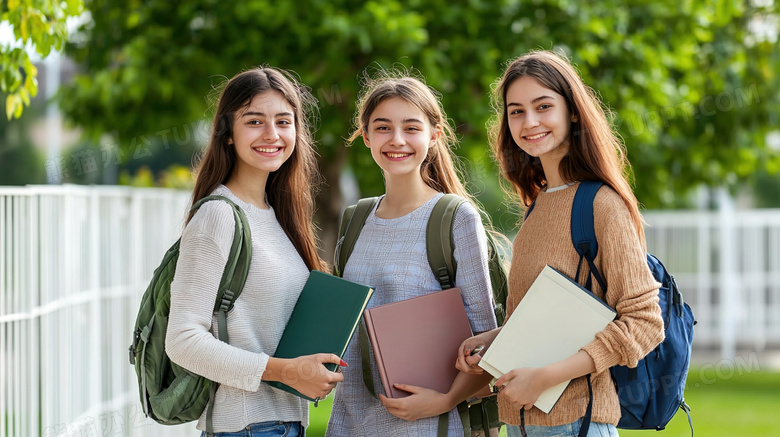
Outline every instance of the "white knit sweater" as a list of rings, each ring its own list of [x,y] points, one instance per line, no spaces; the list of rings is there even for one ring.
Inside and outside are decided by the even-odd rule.
[[[172,361],[197,374],[202,375],[220,384],[216,397],[213,421],[215,432],[231,432],[240,430],[252,423],[267,421],[300,421],[304,426],[308,426],[308,403],[302,399],[260,382],[269,357],[273,355],[288,320],[309,273],[307,267],[278,222],[272,209],[263,210],[240,200],[226,186],[220,186],[212,193],[228,197],[245,211],[250,226],[252,241],[252,259],[244,289],[227,318],[229,345],[216,339],[217,324],[213,309],[219,284],[230,249],[234,232],[234,220],[231,208],[226,202],[212,201],[204,204],[186,227],[182,236],[176,274],[171,286],[171,306],[166,341],[166,350]],[[198,422],[198,429],[205,430],[205,411]]]

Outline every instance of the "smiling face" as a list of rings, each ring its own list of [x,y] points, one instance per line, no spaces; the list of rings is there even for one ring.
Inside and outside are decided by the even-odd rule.
[[[522,150],[534,157],[539,157],[543,162],[552,159],[558,162],[568,151],[571,125],[572,121],[576,121],[570,113],[565,100],[563,96],[541,85],[538,80],[531,76],[523,76],[509,85],[506,95],[506,109],[510,131],[515,142]]]
[[[293,109],[281,93],[277,91],[266,91],[253,97],[249,104],[238,111],[234,117],[233,134],[228,143],[235,147],[237,157],[236,174],[242,175],[249,174],[267,178],[268,174],[279,169],[282,165],[292,154],[296,143],[296,132]]]
[[[429,148],[438,137],[438,132],[432,128],[427,118],[421,109],[402,98],[394,97],[380,102],[370,115],[367,130],[363,132],[364,142],[370,148],[373,158],[388,177],[392,176],[412,174],[420,175],[420,167],[428,153]]]

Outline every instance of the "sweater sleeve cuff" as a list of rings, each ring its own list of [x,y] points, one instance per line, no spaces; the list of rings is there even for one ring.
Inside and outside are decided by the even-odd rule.
[[[262,375],[265,373],[269,359],[269,355],[261,353],[259,359],[258,370],[256,374],[249,382],[248,380],[248,386],[246,390],[251,392],[255,392],[259,390],[262,382]]]
[[[594,362],[596,369],[595,374],[598,374],[616,365],[620,360],[620,354],[616,351],[611,351],[605,347],[603,343],[596,339],[581,349],[588,353]]]

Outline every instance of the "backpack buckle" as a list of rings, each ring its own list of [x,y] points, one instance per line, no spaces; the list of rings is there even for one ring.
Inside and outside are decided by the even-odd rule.
[[[149,337],[151,333],[151,329],[147,324],[140,333],[140,338],[144,343],[148,342]]]
[[[446,267],[440,267],[437,272],[436,276],[443,289],[451,288],[454,286],[451,281]]]
[[[222,311],[227,312],[230,308],[231,302],[233,298],[234,294],[231,290],[227,289],[225,289],[223,293],[223,296],[220,305],[220,311]]]
[[[578,249],[579,247],[580,255],[586,257],[586,258],[590,256],[590,243],[587,241],[582,241],[577,244]]]
[[[133,341],[129,348],[129,360],[131,365],[135,365],[135,357],[138,343],[140,338],[141,330],[137,328],[133,333]]]

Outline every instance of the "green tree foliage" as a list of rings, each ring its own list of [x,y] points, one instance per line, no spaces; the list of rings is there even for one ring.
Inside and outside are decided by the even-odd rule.
[[[1,126],[7,120],[2,120],[0,124],[0,186],[7,185],[41,184],[46,182],[46,176],[43,156],[31,143],[25,129],[26,125],[15,125],[8,129],[3,129],[7,126]]]
[[[8,120],[20,117],[25,106],[29,106],[31,98],[36,96],[38,87],[37,78],[37,71],[24,47],[30,45],[42,58],[48,56],[52,49],[58,51],[62,49],[67,37],[66,21],[68,17],[75,17],[83,12],[83,0],[8,0],[0,2],[0,21],[11,25],[19,47],[7,46],[0,47],[0,91],[7,94],[5,107]]]
[[[43,109],[40,105],[33,104],[22,119],[10,121],[0,117],[0,186],[9,185],[42,184],[46,182],[45,164],[43,154],[35,148],[30,137],[33,122],[39,117]]]
[[[756,207],[763,208],[780,208],[780,173],[774,175],[770,175],[766,172],[762,172],[757,174],[754,180],[752,191],[754,198],[754,203]]]
[[[492,213],[498,210],[503,199],[487,144],[486,123],[491,115],[489,89],[509,59],[535,48],[563,50],[614,112],[617,129],[626,142],[636,177],[636,192],[643,203],[651,207],[679,204],[690,187],[702,182],[718,185],[737,182],[778,155],[765,146],[766,133],[778,117],[778,48],[771,35],[757,35],[748,30],[758,21],[777,22],[777,6],[733,0],[650,0],[583,2],[573,0],[483,1],[454,2],[441,0],[379,1],[315,0],[292,2],[249,0],[237,3],[208,0],[132,0],[122,3],[105,0],[86,0],[95,22],[83,26],[84,42],[68,49],[85,70],[62,94],[61,102],[69,118],[96,134],[112,132],[127,149],[135,138],[208,118],[206,98],[214,85],[243,69],[264,63],[296,71],[320,100],[321,121],[318,132],[322,169],[327,184],[320,197],[321,236],[331,245],[341,208],[339,176],[348,163],[359,180],[363,196],[381,192],[381,174],[360,142],[350,149],[342,141],[349,134],[361,75],[368,67],[415,66],[442,95],[442,101],[461,138],[460,154],[470,186]],[[516,222],[516,216],[500,212],[493,216],[499,226],[509,228]]]

